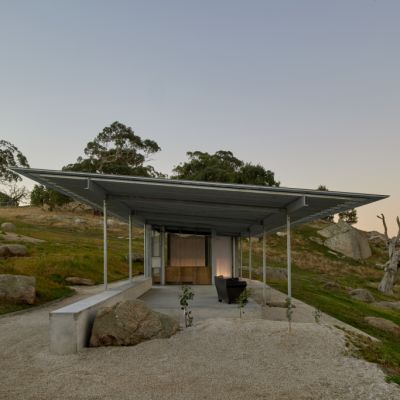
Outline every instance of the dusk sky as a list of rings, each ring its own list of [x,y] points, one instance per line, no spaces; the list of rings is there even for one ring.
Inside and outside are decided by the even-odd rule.
[[[392,195],[389,199],[359,209],[359,228],[382,231],[381,221],[376,218],[377,213],[385,212],[391,234],[396,233],[395,218],[400,212],[400,0],[365,0],[187,1],[43,1],[0,0],[0,137],[17,145],[27,157],[32,167],[58,169],[82,156],[85,145],[106,126],[117,120],[132,127],[139,136],[155,140],[163,149],[151,162],[157,169],[169,175],[176,164],[186,159],[186,152],[192,150],[209,151],[230,150],[240,159],[260,164],[274,171],[282,186],[314,189],[322,183],[332,190],[386,194]]]

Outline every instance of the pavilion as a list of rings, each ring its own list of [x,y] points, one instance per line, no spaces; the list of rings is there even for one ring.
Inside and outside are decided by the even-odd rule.
[[[25,168],[12,168],[13,171],[103,212],[104,246],[104,285],[106,290],[108,285],[107,273],[108,269],[107,218],[111,215],[128,223],[129,235],[129,279],[132,280],[132,225],[144,228],[144,275],[154,283],[167,284],[213,284],[215,275],[236,276],[241,275],[242,259],[242,238],[249,238],[249,278],[252,279],[251,238],[255,236],[263,236],[263,282],[266,283],[266,234],[287,230],[288,297],[291,297],[291,227],[377,201],[388,197],[382,195],[247,185],[214,183],[130,176],[125,176]]]

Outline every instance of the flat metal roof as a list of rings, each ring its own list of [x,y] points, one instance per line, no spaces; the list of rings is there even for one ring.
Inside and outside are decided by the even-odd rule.
[[[269,233],[283,230],[286,225],[286,215],[289,214],[293,225],[304,223],[377,201],[389,197],[385,195],[355,193],[249,185],[216,183],[116,175],[85,173],[14,167],[13,171],[97,209],[102,210],[103,200],[107,199],[108,213],[127,222],[130,213],[135,224],[140,226],[147,222],[157,228],[163,227],[170,231],[200,233],[209,233],[214,230],[221,235],[260,235],[264,229]]]

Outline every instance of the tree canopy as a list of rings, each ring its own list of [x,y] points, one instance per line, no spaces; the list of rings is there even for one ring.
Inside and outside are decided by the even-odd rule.
[[[61,206],[68,203],[72,201],[72,199],[54,190],[49,189],[42,185],[35,185],[30,195],[30,204],[34,206],[40,206],[42,207],[46,205],[48,206],[51,212],[56,206]]]
[[[173,170],[172,179],[182,179],[198,181],[204,181],[226,183],[232,183],[249,184],[271,186],[279,186],[280,182],[276,181],[274,172],[265,169],[262,165],[258,164],[247,163],[235,157],[232,152],[220,150],[213,154],[199,151],[191,152],[186,152],[189,160],[178,165]]]
[[[357,210],[353,209],[346,211],[338,214],[339,218],[339,220],[341,220],[350,224],[354,224],[358,222]],[[330,215],[324,218],[324,220],[326,220],[330,222],[334,222],[334,215]],[[321,185],[316,189],[319,190],[324,191],[328,191],[328,189],[325,185]]]
[[[128,175],[148,176],[152,177],[162,175],[149,165],[145,165],[151,155],[160,151],[161,149],[155,141],[148,139],[143,140],[140,136],[136,135],[133,129],[117,121],[104,128],[94,139],[87,144],[84,150],[85,157],[78,157],[77,162],[67,165],[62,169],[66,170],[86,172]]]
[[[357,209],[352,209],[347,211],[339,213],[339,219],[350,224],[356,224],[358,221]]]
[[[13,172],[8,169],[10,167],[29,167],[27,159],[16,146],[9,142],[5,140],[0,140],[0,183],[8,183],[20,181],[21,177],[17,174]]]

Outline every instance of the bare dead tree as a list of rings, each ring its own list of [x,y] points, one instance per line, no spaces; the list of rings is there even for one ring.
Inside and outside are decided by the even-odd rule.
[[[386,240],[386,246],[388,250],[389,259],[384,266],[384,275],[378,287],[379,290],[384,293],[389,295],[393,294],[393,288],[398,270],[399,265],[400,261],[400,220],[397,216],[396,220],[398,227],[398,235],[392,238],[389,238],[387,226],[384,214],[382,214],[377,218],[381,219],[384,227],[384,233]]]
[[[17,206],[28,197],[29,193],[29,192],[26,187],[15,182],[7,182],[2,184],[1,187],[1,191],[3,194],[8,200],[8,205],[13,206]]]

